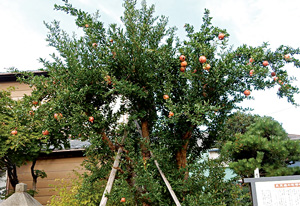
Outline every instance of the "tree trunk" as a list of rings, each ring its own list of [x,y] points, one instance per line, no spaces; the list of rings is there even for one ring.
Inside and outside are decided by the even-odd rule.
[[[149,144],[150,142],[149,132],[149,128],[148,121],[146,120],[141,120],[142,137],[143,137],[144,142],[141,143],[141,147],[143,158],[144,163],[149,159],[151,155],[150,156],[150,152],[149,150],[145,144]]]
[[[141,142],[141,147],[143,159],[144,167],[146,170],[146,165],[148,160],[149,160],[151,156],[149,148],[147,148],[147,144],[151,143],[150,142],[149,124],[147,120],[141,119],[141,135],[143,139],[143,142]],[[138,194],[136,195],[141,196],[141,194],[146,193],[147,189],[148,188],[138,188],[137,190]],[[151,206],[151,205],[144,197],[141,201],[143,206]],[[136,121],[135,122],[138,126],[138,124]]]
[[[187,164],[187,153],[189,141],[192,135],[192,132],[194,128],[194,126],[191,126],[189,130],[183,135],[182,139],[184,140],[184,145],[183,143],[182,148],[177,151],[176,158],[177,164],[179,169],[186,168]],[[188,175],[188,171],[185,172],[185,176],[184,178],[185,180],[188,179],[189,173]]]
[[[9,181],[12,186],[14,191],[16,186],[19,182],[18,178],[17,173],[16,165],[10,161],[10,159],[6,157],[4,157],[4,161],[7,168],[8,178],[9,176]]]
[[[178,151],[177,150],[176,159],[178,167],[178,168],[182,169],[180,168],[186,168],[187,162],[186,155],[187,157],[187,149],[189,141],[190,140],[186,140],[185,144],[181,146],[183,147]]]
[[[31,168],[31,173],[33,180],[32,185],[32,189],[35,193],[36,192],[36,188],[37,180],[38,176],[35,174],[34,169],[36,163],[36,159],[34,160],[33,160]],[[34,192],[33,195],[34,197]]]

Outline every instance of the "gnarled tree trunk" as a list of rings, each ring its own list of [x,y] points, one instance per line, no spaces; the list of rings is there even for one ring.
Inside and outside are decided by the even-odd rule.
[[[150,157],[151,156],[150,151],[145,144],[149,144],[150,143],[150,139],[149,124],[148,120],[141,119],[141,126],[143,141],[145,141],[141,143],[141,147],[142,153],[144,163],[144,167],[146,170],[146,164]],[[150,203],[148,201],[144,200],[143,201],[142,205],[145,206],[150,206]],[[140,191],[143,193],[145,193],[147,189],[147,188],[142,189],[142,192],[140,187]]]
[[[193,124],[188,131],[183,135],[182,140],[183,138],[184,143],[181,148],[177,151],[176,155],[176,159],[177,163],[179,169],[186,168],[187,164],[187,152],[190,138],[191,138],[194,127]],[[185,173],[185,180],[189,178],[188,177],[189,175],[187,170]]]
[[[149,129],[149,125],[147,120],[141,120],[141,124],[142,134],[143,139],[146,144],[150,143]],[[150,152],[146,145],[142,142],[141,145],[141,147],[143,158],[144,163],[149,159],[151,155],[150,156]]]

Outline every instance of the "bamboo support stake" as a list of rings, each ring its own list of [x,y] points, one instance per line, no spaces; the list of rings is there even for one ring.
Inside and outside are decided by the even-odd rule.
[[[159,164],[158,164],[157,160],[154,160],[154,162],[163,179],[173,199],[176,205],[177,206],[181,206],[181,205],[176,195],[167,179],[164,174],[160,168]],[[150,150],[151,156],[153,156],[154,158],[154,156]]]
[[[177,206],[181,206],[181,205],[176,195],[167,179],[164,174],[160,168],[159,164],[158,164],[157,160],[154,159],[154,162],[157,168],[160,173],[160,176],[161,174],[163,180],[167,187],[176,205]],[[140,134],[141,136],[142,134],[141,129],[137,121],[135,119],[135,123],[137,127]],[[152,152],[150,151],[151,156],[154,158],[154,156]]]
[[[108,197],[105,195],[110,194],[112,187],[117,171],[116,167],[117,168],[118,168],[122,151],[122,148],[120,147],[117,154],[114,162],[113,167],[110,174],[106,187],[103,193],[102,200],[101,198],[100,206],[105,206],[107,202],[108,198]]]
[[[107,203],[108,199],[109,198],[105,195],[110,194],[113,184],[117,171],[118,166],[119,168],[120,157],[121,159],[121,154],[123,150],[122,147],[119,147],[117,154],[115,158],[115,160],[110,174],[106,187],[103,193],[103,195],[99,206],[105,206]],[[123,144],[125,139],[127,135],[127,131],[126,130],[124,136],[122,140],[122,144]]]

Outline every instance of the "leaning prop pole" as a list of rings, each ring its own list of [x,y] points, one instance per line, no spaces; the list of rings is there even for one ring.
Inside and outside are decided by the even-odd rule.
[[[160,173],[160,174],[162,177],[162,178],[164,181],[172,197],[176,205],[177,206],[181,206],[181,205],[178,199],[171,186],[164,174],[160,168],[158,163],[157,160],[154,160],[154,162],[157,168]],[[150,152],[152,157],[154,157],[154,156],[150,150]]]
[[[103,195],[100,203],[99,206],[105,206],[107,203],[108,199],[107,195],[110,194],[113,184],[117,171],[118,166],[119,168],[120,157],[121,159],[121,154],[123,151],[122,147],[119,147],[111,172],[105,189],[103,193]],[[123,139],[121,144],[123,144],[125,139],[127,135],[127,131],[125,131]]]
[[[168,189],[176,205],[177,206],[181,206],[181,205],[176,195],[167,179],[164,174],[160,168],[159,164],[158,164],[157,160],[154,159],[154,162],[159,172],[162,177],[162,178]],[[140,127],[137,121],[135,119],[134,121],[135,123],[139,133],[140,133],[141,137],[142,136],[142,132]],[[150,151],[151,156],[154,158],[154,156],[152,152]]]

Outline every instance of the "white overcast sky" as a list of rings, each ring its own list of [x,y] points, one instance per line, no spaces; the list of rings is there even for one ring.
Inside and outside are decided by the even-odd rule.
[[[187,23],[193,24],[197,30],[201,24],[204,8],[210,9],[213,20],[213,24],[221,28],[225,28],[230,34],[230,43],[236,47],[242,44],[247,44],[253,46],[258,46],[265,42],[269,42],[272,48],[276,48],[281,45],[286,45],[295,47],[300,47],[300,40],[299,36],[300,30],[300,0],[294,0],[218,0],[148,0],[147,4],[155,4],[156,8],[156,14],[169,17],[169,26],[175,26],[179,29],[177,33],[182,40],[185,36],[183,25]],[[49,58],[49,54],[55,50],[47,46],[45,39],[47,34],[47,30],[42,21],[50,22],[55,19],[60,21],[62,28],[70,32],[74,31],[80,34],[80,30],[75,27],[73,18],[63,12],[53,11],[53,4],[63,4],[61,0],[0,0],[0,72],[6,72],[4,68],[15,67],[21,70],[36,70],[43,66],[38,63],[38,58]],[[243,102],[243,106],[255,109],[252,113],[271,116],[282,124],[286,131],[291,134],[300,134],[300,108],[296,108],[290,104],[284,99],[279,99],[276,94],[278,87],[272,90],[253,92],[250,95],[256,99]],[[91,12],[100,11],[102,21],[107,25],[111,23],[121,24],[120,17],[123,11],[121,0],[70,0],[68,1],[76,7]],[[289,74],[295,76],[299,81],[293,82],[300,87],[300,69],[290,66],[286,68]],[[300,105],[300,95],[296,95],[296,100]]]

